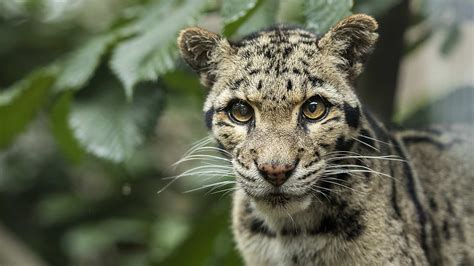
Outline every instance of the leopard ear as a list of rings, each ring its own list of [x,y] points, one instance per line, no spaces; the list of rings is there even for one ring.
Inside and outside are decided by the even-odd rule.
[[[181,55],[185,62],[201,76],[201,81],[205,86],[210,87],[215,80],[215,73],[214,73],[218,63],[226,53],[230,53],[232,49],[228,41],[220,35],[197,27],[191,27],[181,31],[178,38],[178,45]]]
[[[349,81],[354,81],[363,70],[363,65],[367,57],[372,51],[378,37],[376,32],[378,25],[375,19],[367,15],[361,14],[352,15],[340,21],[323,36],[318,43],[323,55],[329,55],[336,59],[336,64],[341,70],[345,72]]]

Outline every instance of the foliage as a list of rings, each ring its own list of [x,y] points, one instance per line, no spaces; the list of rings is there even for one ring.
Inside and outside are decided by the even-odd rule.
[[[161,178],[172,173],[165,159],[155,159],[157,153],[166,158],[179,151],[181,142],[194,140],[205,134],[199,115],[205,91],[194,76],[177,57],[176,36],[181,29],[194,24],[220,29],[224,37],[235,38],[277,23],[297,24],[322,34],[337,21],[348,14],[360,12],[382,17],[403,0],[363,0],[359,1],[301,0],[159,0],[88,0],[82,1],[27,0],[23,1],[0,1],[0,59],[9,65],[0,69],[0,208],[3,222],[48,263],[56,265],[240,265],[241,261],[234,249],[229,228],[229,198],[221,195],[182,194],[185,181],[157,196],[155,192],[166,184]],[[456,40],[462,37],[458,28],[463,19],[459,19],[441,28],[451,29],[441,49],[447,53],[455,48]],[[413,15],[415,26],[434,19],[424,11],[429,7],[423,7]],[[414,49],[430,36],[438,24],[433,22],[421,39],[416,40],[407,48]],[[425,0],[425,4],[442,5],[441,1]],[[199,179],[194,185],[204,182]]]
[[[16,84],[5,93],[1,95],[2,106],[0,104],[0,119],[3,125],[0,129],[0,148],[9,144],[16,135],[26,128],[29,121],[33,119],[34,115],[38,112],[41,106],[45,102],[49,90],[53,82],[53,77],[48,71],[44,70],[33,73],[28,77]]]
[[[322,34],[328,30],[331,26],[343,17],[345,17],[351,14],[350,11],[353,5],[353,1],[351,0],[332,1],[328,0],[311,0],[306,2],[305,13],[308,27],[314,29],[315,32]]]

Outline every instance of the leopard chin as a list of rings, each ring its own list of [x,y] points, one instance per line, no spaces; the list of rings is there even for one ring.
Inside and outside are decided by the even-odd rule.
[[[313,200],[312,199],[311,195],[300,196],[296,197],[288,196],[283,194],[275,195],[269,194],[268,197],[256,198],[253,199],[256,209],[260,211],[263,214],[273,217],[287,217],[293,215],[297,213],[302,212],[309,208]]]

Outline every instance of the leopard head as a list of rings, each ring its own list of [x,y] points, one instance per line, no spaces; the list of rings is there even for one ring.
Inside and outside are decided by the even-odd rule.
[[[352,15],[339,22],[321,38],[303,29],[279,26],[252,34],[238,41],[230,41],[217,34],[195,27],[183,30],[180,34],[178,43],[183,59],[200,75],[202,83],[210,89],[204,107],[206,122],[217,142],[231,154],[233,167],[239,186],[263,211],[276,215],[298,212],[308,207],[320,181],[331,164],[329,155],[350,150],[354,142],[352,138],[358,134],[362,114],[359,101],[353,90],[354,81],[361,72],[365,59],[372,49],[378,36],[376,32],[377,22],[367,15]]]

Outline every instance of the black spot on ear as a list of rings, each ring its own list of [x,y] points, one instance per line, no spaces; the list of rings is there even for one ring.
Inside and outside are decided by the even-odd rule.
[[[344,103],[344,105],[343,107],[346,119],[347,124],[351,127],[353,128],[357,128],[359,126],[360,118],[360,111],[359,107],[353,107],[348,104],[349,103]]]
[[[205,123],[208,129],[211,129],[212,127],[212,122],[215,111],[213,107],[212,107],[207,111],[205,113]]]

